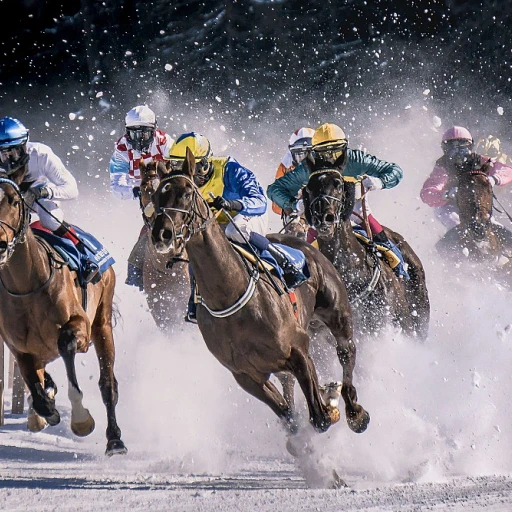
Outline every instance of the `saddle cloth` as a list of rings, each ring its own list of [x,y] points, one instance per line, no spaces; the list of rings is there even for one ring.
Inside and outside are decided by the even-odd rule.
[[[398,257],[392,250],[388,242],[385,244],[375,244],[376,248],[383,254],[391,268],[393,269],[401,263]],[[369,237],[367,235],[366,230],[362,227],[354,224],[353,229],[354,233],[360,242],[366,245],[369,245],[370,241]]]
[[[310,277],[305,256],[303,252],[297,249],[278,243],[274,243],[273,245],[277,246],[288,255],[290,263],[294,265],[297,270],[301,270],[306,277]],[[269,271],[274,271],[281,279],[284,273],[281,267],[277,263],[274,257],[267,251],[260,252],[259,250],[251,246],[261,259],[261,263],[258,262],[258,267],[261,272],[265,269],[262,266]],[[257,263],[257,260],[252,251],[246,244],[241,244],[231,241],[232,246],[245,258],[253,263]]]
[[[70,224],[74,229],[76,233],[76,237],[82,242],[80,249],[69,239],[61,237],[42,227],[39,222],[34,222],[31,227],[35,235],[47,241],[59,254],[66,262],[71,270],[76,271],[80,286],[86,287],[87,283],[83,280],[83,273],[89,262],[93,262],[98,266],[100,275],[116,262],[106,248],[92,235],[84,231],[75,225]]]

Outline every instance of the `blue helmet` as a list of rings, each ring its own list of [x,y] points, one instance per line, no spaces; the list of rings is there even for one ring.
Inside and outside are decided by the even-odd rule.
[[[23,124],[17,119],[6,116],[0,119],[0,149],[23,145],[28,141],[29,133]]]
[[[7,116],[0,119],[0,167],[9,175],[27,163],[29,158],[25,147],[29,137],[29,132],[19,120]]]

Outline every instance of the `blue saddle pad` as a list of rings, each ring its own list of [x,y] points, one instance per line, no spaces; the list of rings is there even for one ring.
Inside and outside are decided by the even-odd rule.
[[[305,256],[303,252],[297,249],[278,243],[274,243],[273,245],[277,246],[288,255],[290,261],[297,269],[302,271],[305,276],[309,278],[310,275]],[[279,276],[282,277],[284,272],[275,259],[268,251],[262,251],[251,245],[251,247],[261,258],[263,260],[272,265]],[[247,250],[247,244],[239,244],[243,247]]]
[[[115,261],[106,248],[92,235],[84,231],[75,225],[72,226],[76,232],[77,237],[82,242],[80,250],[70,239],[63,238],[48,231],[32,228],[35,234],[45,240],[67,261],[70,268],[77,272],[81,287],[87,285],[83,280],[83,271],[87,262],[91,261],[98,266],[100,275],[106,271]]]

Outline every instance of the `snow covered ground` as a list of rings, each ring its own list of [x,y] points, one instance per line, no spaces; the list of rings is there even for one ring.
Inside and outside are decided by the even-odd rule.
[[[401,120],[392,141],[375,127],[370,151],[382,158],[399,162],[408,171],[400,188],[376,194],[371,203],[378,219],[404,234],[425,263],[432,304],[431,334],[424,345],[393,332],[359,344],[355,377],[361,403],[369,412],[372,420],[365,434],[353,434],[343,420],[324,434],[305,433],[308,448],[300,459],[293,459],[285,449],[286,435],[269,409],[239,389],[229,373],[209,354],[195,326],[183,324],[182,335],[169,339],[155,328],[141,293],[124,285],[126,259],[141,224],[136,203],[113,201],[94,172],[81,176],[79,201],[64,206],[70,220],[96,235],[115,256],[118,279],[116,298],[122,317],[115,330],[117,352],[116,372],[119,383],[118,419],[128,451],[128,455],[105,458],[105,411],[97,388],[98,369],[94,351],[78,358],[78,378],[84,392],[84,403],[96,419],[96,429],[88,438],[78,439],[70,432],[65,372],[61,361],[53,362],[48,369],[60,389],[56,399],[63,421],[35,435],[26,431],[24,417],[10,415],[11,396],[8,390],[6,422],[0,429],[0,510],[19,511],[81,510],[85,511],[150,510],[331,511],[512,510],[512,467],[511,390],[512,346],[510,294],[490,283],[481,283],[478,276],[460,276],[441,266],[433,247],[442,230],[417,196],[438,152],[439,134],[426,129],[422,139],[410,136],[412,121]],[[341,371],[331,348],[320,344],[312,347],[322,383],[340,379]],[[275,167],[255,151],[243,160],[244,143],[236,143],[238,157],[257,172],[265,186],[271,181]],[[328,489],[334,469],[349,487]],[[267,134],[267,151],[282,152]],[[417,160],[419,150],[426,158]]]

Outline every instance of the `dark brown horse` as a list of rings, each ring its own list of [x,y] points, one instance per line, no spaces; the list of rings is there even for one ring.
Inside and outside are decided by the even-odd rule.
[[[184,319],[188,300],[190,293],[190,280],[188,268],[188,258],[185,251],[180,255],[171,260],[165,254],[161,254],[156,251],[148,230],[143,270],[143,285],[147,300],[148,307],[157,326],[164,332],[172,334],[183,329]],[[145,164],[142,160],[140,164],[141,180],[141,202],[143,219],[148,226],[154,213],[151,201],[152,194],[157,190],[160,181],[157,171],[157,165],[163,174],[168,172],[168,165],[162,161]]]
[[[455,178],[454,183],[457,188],[456,200],[460,223],[448,231],[436,244],[436,248],[444,257],[457,262],[466,261],[475,262],[498,263],[501,257],[509,258],[512,251],[512,234],[503,227],[491,222],[493,210],[493,189],[488,179],[489,167],[488,163],[482,165],[473,158],[469,158],[465,163],[455,167]]]
[[[308,324],[315,313],[330,329],[338,343],[338,354],[343,366],[343,385],[341,393],[344,400],[347,422],[354,432],[364,432],[369,421],[369,415],[357,402],[357,394],[352,379],[355,362],[355,346],[352,339],[352,319],[345,288],[331,263],[317,250],[295,237],[274,235],[273,240],[279,240],[304,250],[311,278],[295,291],[295,299],[276,287],[268,275],[261,275],[236,252],[215,219],[214,214],[194,183],[195,159],[188,149],[182,171],[160,175],[161,181],[153,197],[155,213],[152,219],[152,237],[156,250],[170,258],[182,254],[185,246],[195,275],[201,298],[197,313],[198,325],[208,348],[221,364],[231,371],[236,381],[244,390],[268,405],[292,433],[297,427],[291,407],[270,380],[271,375],[281,372],[290,372],[299,383],[308,405],[310,421],[317,431],[324,432],[339,416],[339,411],[328,408],[322,400],[314,364],[309,354]]]
[[[26,171],[26,165],[8,177],[0,177],[0,333],[16,359],[22,376],[30,392],[30,402],[29,428],[34,431],[41,430],[47,423],[52,426],[59,423],[61,417],[55,406],[56,385],[44,368],[60,356],[64,362],[68,379],[68,395],[72,406],[71,429],[77,436],[87,436],[93,431],[95,424],[89,412],[82,404],[83,395],[78,384],[75,369],[75,354],[87,352],[92,341],[98,358],[100,370],[99,387],[107,412],[107,455],[127,453],[116,420],[115,410],[118,399],[118,385],[114,373],[115,350],[112,329],[113,301],[116,274],[111,266],[103,273],[98,283],[87,285],[87,312],[82,307],[82,291],[77,281],[75,273],[62,263],[62,258],[34,235],[29,225],[28,208],[19,188]]]
[[[350,220],[355,202],[355,182],[344,178],[337,170],[326,169],[312,174],[302,193],[307,221],[318,231],[318,243],[320,251],[333,263],[347,287],[349,298],[356,318],[355,327],[358,334],[375,334],[390,323],[398,326],[406,335],[426,339],[428,333],[430,313],[430,305],[422,263],[407,242],[397,233],[385,227],[385,232],[391,240],[399,246],[408,266],[409,280],[405,281],[397,276],[392,268],[382,260],[381,253],[371,246],[365,245],[359,241],[355,234]]]

